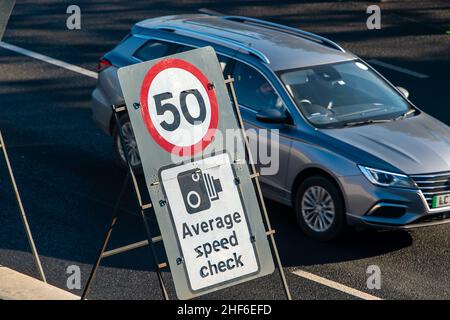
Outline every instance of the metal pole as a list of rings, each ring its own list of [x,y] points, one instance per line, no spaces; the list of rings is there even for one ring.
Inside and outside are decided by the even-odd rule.
[[[6,28],[6,26],[12,11],[15,4],[15,0],[4,0],[0,1],[0,42],[1,40],[4,32]]]
[[[47,282],[35,244],[32,235],[28,222],[22,202],[14,176],[6,149],[6,148],[1,131],[0,132],[0,147],[2,148],[4,157],[6,162],[11,182],[13,186],[17,203],[21,214],[21,218],[25,229],[30,247],[39,273],[42,281]]]
[[[272,230],[269,217],[267,211],[263,197],[258,177],[256,174],[256,170],[255,166],[250,149],[243,122],[240,112],[238,103],[233,84],[233,80],[229,74],[226,82],[230,86],[230,90],[232,95],[233,102],[240,126],[246,149],[249,157],[249,161],[252,169],[252,174],[256,176],[254,178],[258,194],[265,221],[269,230]],[[269,236],[272,247],[278,267],[280,276],[281,277],[285,293],[288,300],[292,300],[291,294],[289,289],[277,247],[275,240],[274,234],[270,232]]]
[[[137,242],[131,244],[107,251],[103,253],[102,258],[104,258],[109,257],[114,255],[132,250],[143,247],[149,245],[149,241],[148,240],[145,240]],[[159,237],[154,237],[151,242],[157,242],[162,241],[162,236],[157,236]]]
[[[92,269],[87,282],[85,288],[81,297],[81,300],[84,300],[89,291],[92,282],[96,274],[98,268],[103,257],[103,254],[108,244],[113,230],[118,219],[121,201],[124,195],[130,180],[130,175],[128,171],[124,181],[113,211],[111,222],[109,227],[106,233],[105,232],[104,240],[97,258],[95,263]]]
[[[123,151],[133,183],[135,191],[141,210],[141,214],[149,242],[150,251],[153,256],[153,260],[159,283],[162,294],[164,300],[169,300],[169,296],[167,291],[165,285],[157,258],[157,254],[152,241],[153,237],[145,214],[140,191],[138,184],[131,165],[128,158],[128,153],[126,149],[127,145],[123,142],[125,141],[121,127],[119,117],[115,106],[113,105],[112,107],[119,136]]]

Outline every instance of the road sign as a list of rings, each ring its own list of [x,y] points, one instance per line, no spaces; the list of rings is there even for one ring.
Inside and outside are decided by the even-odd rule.
[[[141,111],[144,122],[153,139],[166,151],[183,155],[193,155],[203,150],[211,141],[217,127],[218,119],[218,108],[217,99],[211,83],[201,71],[189,62],[179,59],[172,58],[160,61],[149,70],[144,79],[141,90]],[[188,108],[188,102],[195,104],[196,108]]]
[[[2,38],[4,31],[6,28],[7,23],[10,16],[15,3],[15,0],[4,0],[0,1],[0,42]]]
[[[119,79],[141,158],[146,182],[161,232],[177,295],[180,299],[187,299],[272,273],[274,265],[258,201],[247,163],[235,149],[217,137],[224,136],[227,129],[240,129],[225,84],[221,68],[214,51],[210,46],[155,60],[118,69]],[[236,134],[234,138],[241,147],[245,144],[242,136]]]
[[[242,203],[240,190],[228,154],[224,153],[212,157],[180,165],[162,169],[160,173],[160,180],[169,205],[170,212],[184,259],[184,263],[188,276],[190,288],[196,291],[252,274],[256,274],[259,270],[256,251],[251,238],[252,234],[248,224],[247,214]]]

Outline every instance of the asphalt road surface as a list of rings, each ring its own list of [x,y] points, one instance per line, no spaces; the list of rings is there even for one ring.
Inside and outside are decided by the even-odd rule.
[[[95,72],[98,58],[113,47],[129,30],[133,23],[152,16],[193,12],[202,7],[226,13],[258,17],[319,33],[339,42],[342,46],[368,60],[392,82],[408,89],[412,101],[429,113],[450,125],[450,100],[448,91],[450,64],[450,5],[447,1],[389,1],[380,3],[382,14],[382,30],[367,30],[366,23],[368,2],[278,2],[244,0],[233,4],[229,1],[130,1],[108,0],[100,1],[18,0],[3,41]],[[96,128],[91,119],[89,96],[97,81],[88,75],[72,71],[5,49],[0,47],[0,127],[4,135],[17,181],[49,282],[66,290],[67,266],[77,265],[81,268],[83,287],[97,254],[124,176],[113,161],[111,139]],[[292,210],[272,202],[267,202],[282,260],[294,299],[353,299],[368,298],[363,293],[384,299],[450,299],[450,248],[449,225],[405,231],[387,232],[368,231],[351,233],[343,239],[333,243],[317,243],[299,233]],[[88,299],[162,299],[147,247],[130,252],[104,259]],[[31,275],[37,276],[4,164],[0,157],[0,264]],[[270,276],[204,296],[203,299],[284,299],[277,272]],[[131,186],[121,207],[124,213],[113,236],[111,248],[146,238],[139,214]],[[82,9],[82,29],[70,31],[66,27],[66,8],[75,2]],[[382,275],[381,289],[368,290],[366,269],[371,265],[379,265]],[[175,295],[169,271],[163,273],[172,299]],[[70,291],[81,295],[81,289]]]

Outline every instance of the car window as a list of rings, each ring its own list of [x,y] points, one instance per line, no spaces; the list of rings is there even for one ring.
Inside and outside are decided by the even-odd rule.
[[[137,58],[143,61],[147,61],[159,58],[169,54],[173,52],[174,46],[170,43],[165,42],[161,41],[152,40],[149,41],[137,50],[134,55]]]
[[[223,73],[224,71],[225,73],[225,70],[227,66],[229,59],[228,57],[218,54],[217,56]],[[228,76],[224,74],[224,77]]]
[[[260,72],[253,68],[243,63],[236,61],[233,72],[234,84],[237,99],[240,105],[242,105],[256,111],[260,111],[272,108],[282,108],[283,106],[282,102],[272,86]]]
[[[191,46],[185,45],[179,44],[181,45],[176,44],[172,44],[172,47],[171,52],[174,53],[180,53],[196,49],[196,48]],[[226,57],[220,54],[217,54],[217,58],[219,59],[220,67],[222,68],[222,72],[224,72],[228,62],[228,57]]]
[[[180,53],[188,51],[189,51],[197,48],[194,47],[185,45],[176,45],[179,47],[176,49],[176,53]]]
[[[313,124],[325,127],[332,127],[342,125],[347,123],[371,120],[389,120],[394,119],[408,111],[410,107],[407,101],[389,85],[360,61],[350,61],[338,63],[322,65],[280,72],[280,77],[299,108]]]
[[[218,59],[222,70],[222,72],[224,72],[229,58],[219,54],[217,54]],[[180,45],[180,47],[176,52],[176,53],[180,53],[195,49],[197,48],[191,46],[185,45]]]

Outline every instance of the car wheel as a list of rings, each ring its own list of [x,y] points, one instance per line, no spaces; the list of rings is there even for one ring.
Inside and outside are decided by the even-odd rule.
[[[346,224],[344,204],[340,191],[330,180],[322,176],[313,176],[305,180],[298,188],[295,197],[295,210],[298,223],[303,232],[312,238],[323,241],[327,241],[335,239],[342,235],[346,230]]]
[[[143,171],[141,161],[131,123],[128,115],[122,115],[119,120],[123,135],[124,141],[127,146],[128,158],[132,167],[133,171],[138,174],[142,174]],[[124,148],[122,146],[120,142],[120,138],[119,133],[116,126],[114,127],[113,134],[113,145],[116,161],[122,169],[128,169],[124,152]]]

